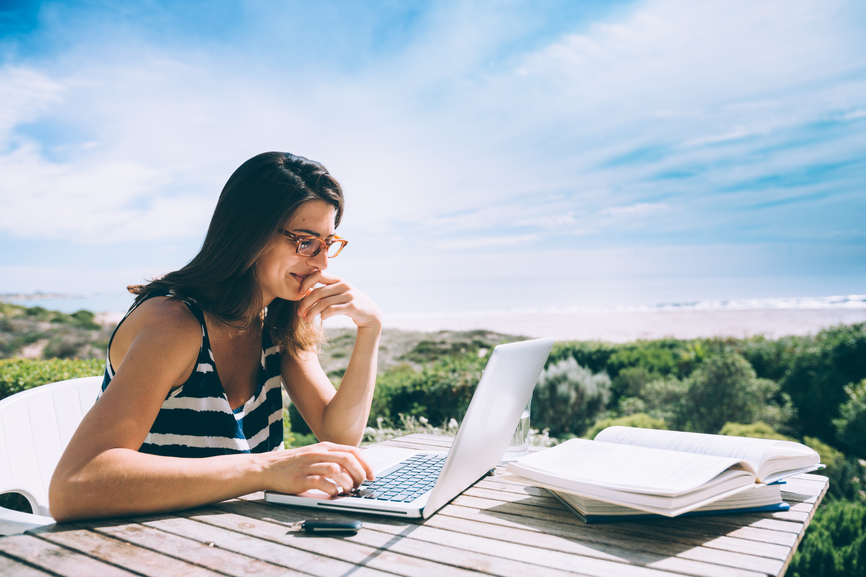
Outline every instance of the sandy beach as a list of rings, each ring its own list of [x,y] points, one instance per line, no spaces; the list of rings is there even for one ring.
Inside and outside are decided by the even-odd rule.
[[[435,332],[442,330],[464,331],[482,329],[508,334],[535,337],[551,336],[558,340],[600,340],[612,342],[626,342],[642,339],[655,339],[669,337],[684,339],[711,337],[731,337],[740,338],[758,335],[774,338],[790,335],[814,334],[821,329],[836,325],[866,322],[866,308],[835,309],[772,309],[665,311],[655,312],[542,313],[536,314],[496,314],[473,316],[404,316],[384,315],[385,328],[413,331]],[[116,324],[122,317],[123,313],[103,313],[97,316],[97,321],[106,324]],[[336,317],[325,322],[327,327],[352,327],[351,321],[344,317]]]
[[[849,309],[777,309],[662,312],[623,312],[570,314],[522,314],[481,316],[419,317],[385,317],[385,327],[417,331],[462,330],[485,329],[502,333],[538,337],[551,336],[558,340],[602,340],[612,342],[626,342],[641,339],[656,339],[666,337],[685,339],[708,337],[733,337],[740,338],[762,334],[768,338],[776,338],[787,335],[813,334],[823,328],[836,325],[866,322],[866,308]]]

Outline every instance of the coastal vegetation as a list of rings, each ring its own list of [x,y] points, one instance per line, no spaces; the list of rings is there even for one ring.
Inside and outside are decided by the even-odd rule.
[[[820,452],[830,488],[790,567],[789,575],[866,575],[866,460],[866,323],[829,327],[814,335],[768,338],[678,340],[673,338],[618,344],[594,341],[556,343],[531,400],[533,436],[537,444],[550,445],[575,436],[592,437],[604,427],[616,424],[801,441]],[[524,338],[485,331],[420,333],[386,330],[383,335],[377,386],[364,442],[376,442],[412,431],[454,435],[492,349],[498,344]],[[8,358],[0,361],[0,398],[47,382],[102,373],[101,350],[111,328],[95,326],[93,314],[82,311],[69,315],[39,309],[0,304],[0,354]],[[330,331],[321,355],[323,367],[336,386],[347,366],[355,336],[352,330]],[[283,421],[287,445],[300,446],[316,440],[289,402]],[[45,342],[38,359],[19,359],[21,349],[38,341]],[[78,347],[51,345],[64,340]]]

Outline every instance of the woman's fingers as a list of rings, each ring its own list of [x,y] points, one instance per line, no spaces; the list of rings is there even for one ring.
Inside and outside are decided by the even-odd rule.
[[[305,278],[300,287],[300,292],[303,294],[307,294],[310,290],[314,288],[316,284],[331,285],[343,280],[341,278],[329,275],[322,271],[318,271]]]
[[[306,468],[307,478],[314,481],[319,489],[318,478],[327,480],[333,486],[338,488],[337,493],[350,491],[352,488],[360,485],[360,483],[355,483],[354,479],[343,469],[340,466],[333,463],[317,463]]]
[[[306,447],[307,453],[304,457],[311,458],[313,462],[322,463],[336,464],[352,478],[352,485],[358,486],[366,479],[373,479],[373,469],[362,456],[362,451],[356,447],[335,444],[326,442]]]
[[[271,487],[276,490],[289,493],[298,493],[313,489],[318,489],[332,495],[350,491],[353,487],[359,487],[366,479],[374,480],[373,470],[363,457],[363,452],[356,447],[324,442],[294,450],[285,451],[273,456],[273,471],[274,475]]]
[[[338,277],[333,277],[321,273],[317,273],[304,281],[304,285],[308,282],[320,282],[323,286],[312,288],[300,302],[298,308],[298,314],[308,322],[318,315],[322,315],[322,320],[339,314],[349,316],[359,327],[380,322],[381,314],[377,306],[365,295]],[[344,305],[337,308],[332,308],[338,305]],[[315,275],[316,279],[311,280]]]
[[[325,310],[336,305],[342,305],[352,301],[352,296],[348,292],[325,297],[320,299],[307,309],[303,316],[304,316],[305,320],[313,319],[316,315],[322,315]],[[329,316],[333,316],[333,314],[322,316],[323,320]]]

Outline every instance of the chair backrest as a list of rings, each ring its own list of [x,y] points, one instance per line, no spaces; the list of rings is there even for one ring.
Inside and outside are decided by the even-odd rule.
[[[23,494],[28,500],[35,514],[49,516],[48,490],[51,478],[61,455],[84,416],[94,404],[104,379],[100,376],[74,379],[43,385],[8,397],[0,402],[0,494],[13,491]]]

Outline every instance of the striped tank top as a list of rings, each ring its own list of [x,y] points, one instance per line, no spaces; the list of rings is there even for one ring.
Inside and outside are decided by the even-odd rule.
[[[243,406],[233,410],[217,373],[203,311],[190,300],[181,299],[201,324],[202,340],[195,369],[189,379],[181,386],[168,394],[139,452],[172,457],[205,457],[232,454],[265,452],[281,448],[283,440],[280,359],[279,347],[272,345],[267,331],[263,331],[261,364],[256,392]],[[106,357],[106,367],[102,389],[104,393],[115,374],[110,361],[110,340]],[[134,304],[123,320],[135,309]],[[151,296],[168,296],[155,294]]]

